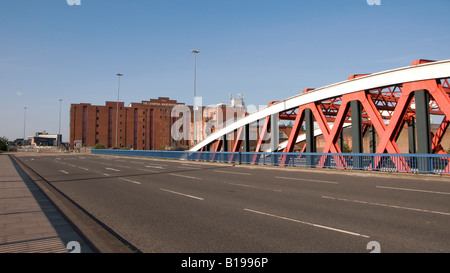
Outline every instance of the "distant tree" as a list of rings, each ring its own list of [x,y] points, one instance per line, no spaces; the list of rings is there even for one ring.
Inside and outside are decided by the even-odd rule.
[[[106,149],[106,147],[104,145],[100,144],[96,144],[94,148],[95,149]]]
[[[0,137],[0,151],[8,151],[8,139],[5,137]]]
[[[344,153],[350,153],[352,152],[352,148],[347,144],[349,143],[344,143],[342,151]]]

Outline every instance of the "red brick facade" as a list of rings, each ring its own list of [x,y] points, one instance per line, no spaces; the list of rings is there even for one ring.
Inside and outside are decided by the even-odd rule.
[[[106,102],[104,106],[97,106],[86,103],[76,104],[71,104],[70,121],[70,148],[74,149],[74,142],[78,140],[82,142],[83,146],[93,147],[97,144],[103,145],[107,148],[116,147],[126,147],[138,150],[160,150],[174,145],[171,134],[171,128],[176,119],[171,117],[171,109],[176,105],[185,105],[169,98],[160,97],[157,99],[153,99],[139,103],[132,103],[126,108],[123,102],[119,102],[118,120],[117,145],[116,144],[116,130],[117,102]]]

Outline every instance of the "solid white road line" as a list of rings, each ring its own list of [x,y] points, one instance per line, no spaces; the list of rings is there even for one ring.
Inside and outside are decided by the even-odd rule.
[[[214,172],[223,173],[233,174],[242,175],[246,175],[248,176],[253,174],[250,173],[246,173],[238,172],[228,171],[218,170],[214,170]]]
[[[147,165],[144,167],[151,168],[160,169],[164,169],[164,167],[151,165]]]
[[[357,233],[344,230],[326,226],[307,222],[298,220],[291,218],[280,216],[275,215],[267,213],[249,209],[245,209],[243,210],[259,214],[276,218],[289,221],[303,224],[308,225],[315,227],[329,230],[342,233],[360,237],[369,238],[369,236]]]
[[[448,192],[440,192],[436,191],[422,190],[417,189],[401,188],[392,187],[380,186],[376,186],[377,188],[390,189],[395,190],[412,191],[417,192],[432,193],[437,194],[450,195],[450,193]]]
[[[183,175],[170,173],[169,175],[181,177],[186,178],[193,179],[202,180],[202,178],[201,178],[190,176]]]
[[[79,169],[88,170],[89,170],[89,169],[82,167],[78,167]]]
[[[260,187],[249,185],[244,184],[230,183],[226,183],[230,185],[231,185],[244,187],[257,189],[264,190],[279,192],[283,191],[282,190],[266,188]]]
[[[302,181],[306,181],[320,183],[336,184],[340,184],[338,182],[332,181],[317,180],[311,179],[296,178],[288,177],[283,177],[277,176],[274,178],[281,179],[289,180]]]
[[[94,172],[105,176],[111,176],[109,174],[96,171]]]
[[[198,197],[182,193],[169,190],[162,188],[160,188],[160,190],[168,192],[179,195],[195,199],[200,200],[205,200],[202,198]]]
[[[156,173],[158,172],[154,170],[144,169],[138,169],[136,170],[142,171],[154,173]]]
[[[342,201],[349,202],[378,206],[393,208],[400,209],[415,211],[429,213],[445,215],[450,216],[450,213],[445,212],[435,211],[428,210],[415,208],[405,207],[394,205],[385,204],[379,203],[374,203],[358,200],[353,200],[342,198],[330,197],[326,196],[322,196],[322,198],[326,198],[329,199]]]
[[[114,171],[118,172],[121,170],[119,170],[112,168],[105,168],[105,169]]]
[[[138,184],[142,184],[140,182],[128,179],[122,178],[118,178],[121,180],[133,183]]]
[[[66,174],[70,174],[68,172],[63,170],[58,170],[61,172]]]

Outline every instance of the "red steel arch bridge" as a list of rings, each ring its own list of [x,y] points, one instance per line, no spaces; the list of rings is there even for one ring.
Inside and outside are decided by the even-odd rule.
[[[450,60],[439,61],[415,60],[411,66],[370,74],[358,74],[349,76],[348,80],[316,89],[306,89],[300,94],[284,100],[270,103],[268,107],[247,115],[225,127],[219,128],[189,150],[193,152],[235,152],[252,153],[251,163],[258,164],[261,159],[259,152],[264,152],[261,147],[270,140],[270,152],[281,152],[278,163],[282,165],[287,164],[293,159],[292,154],[297,143],[305,141],[301,153],[297,158],[314,153],[321,154],[316,165],[320,166],[330,159],[329,154],[338,167],[345,168],[347,163],[342,156],[342,132],[345,127],[351,128],[352,154],[363,154],[363,135],[369,132],[371,137],[370,151],[372,156],[369,169],[381,165],[383,158],[376,155],[384,154],[392,159],[401,152],[396,142],[403,128],[408,127],[409,150],[410,154],[432,155],[443,160],[445,172],[450,173],[449,158],[441,144],[450,123]],[[289,120],[294,123],[287,141],[279,143],[278,121]],[[414,164],[403,157],[399,157],[393,162],[399,170],[410,171]],[[250,127],[257,123],[258,131],[256,148],[250,152]],[[438,129],[433,132],[430,127],[430,115],[439,116],[442,120]],[[321,151],[316,150],[315,139],[316,134],[321,134],[325,141],[325,145]],[[299,134],[303,125],[304,134]],[[230,146],[230,139],[234,140]]]

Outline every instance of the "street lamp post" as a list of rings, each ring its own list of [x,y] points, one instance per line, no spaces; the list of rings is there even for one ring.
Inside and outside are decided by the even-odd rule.
[[[24,123],[23,138],[23,146],[25,146],[25,137],[26,133],[25,135],[26,125],[26,113],[27,107],[24,107]]]
[[[118,76],[118,85],[117,102],[116,120],[116,134],[115,147],[118,147],[118,126],[119,108],[119,101],[120,83],[120,77],[124,75],[120,73],[117,73],[116,76]]]
[[[193,49],[192,48],[191,53],[194,53],[194,105],[193,103],[194,109],[194,118],[193,127],[194,133],[193,131],[194,141],[194,146],[197,142],[196,129],[196,111],[197,113],[196,104],[196,55],[201,51]]]
[[[60,144],[61,128],[61,105],[63,100],[61,99],[59,99],[60,104],[59,113],[59,127],[57,139],[57,146],[59,149],[61,142]]]

